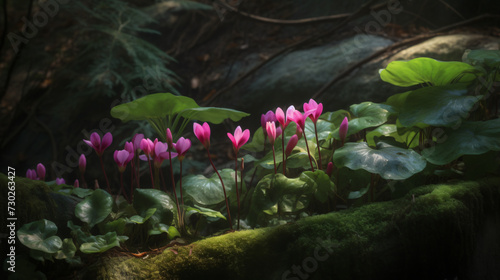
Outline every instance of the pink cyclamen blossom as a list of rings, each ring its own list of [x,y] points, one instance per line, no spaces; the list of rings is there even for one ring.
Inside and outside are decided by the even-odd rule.
[[[171,151],[173,147],[173,137],[170,129],[168,127],[166,130],[166,142],[168,146],[168,147]]]
[[[247,141],[248,141],[250,136],[250,132],[249,129],[245,129],[243,132],[240,126],[238,126],[235,130],[234,135],[227,133],[227,135],[231,141],[233,145],[233,149],[237,154],[239,150]]]
[[[136,150],[140,149],[140,146],[141,142],[144,138],[144,134],[135,134],[132,139],[132,140],[134,151],[138,151]]]
[[[330,178],[333,172],[333,162],[329,162],[327,166],[326,173]]]
[[[145,139],[142,139],[140,143],[140,148],[144,153],[145,154],[147,159],[149,160],[153,158],[152,157],[155,144],[148,138]]]
[[[323,110],[323,104],[321,103],[318,104],[317,102],[310,98],[309,103],[305,103],[303,104],[304,114],[308,117],[314,122],[315,124],[321,115]]]
[[[40,162],[37,166],[37,173],[39,180],[40,180],[44,181],[45,179],[46,174],[46,170],[45,166],[41,163]]]
[[[79,181],[77,178],[74,182],[74,186],[75,188],[79,188]]]
[[[293,110],[287,118],[296,123],[298,127],[300,127],[302,131],[304,130],[305,126],[305,121],[307,117],[306,115],[297,110]]]
[[[114,159],[118,166],[119,172],[124,172],[127,164],[129,161],[129,157],[130,153],[126,150],[115,150],[114,155]]]
[[[129,153],[128,161],[130,162],[134,157],[135,153],[134,154],[135,149],[134,151],[134,146],[132,142],[126,142],[124,146],[124,150],[128,151]]]
[[[339,128],[339,133],[340,139],[342,143],[342,146],[344,143],[347,135],[348,129],[348,119],[349,118],[345,117],[341,124]]]
[[[38,178],[35,170],[33,169],[28,169],[26,173],[26,178],[34,180],[38,180]]]
[[[295,133],[290,139],[287,144],[285,152],[287,158],[288,157],[289,157],[294,149],[298,142],[298,137]]]
[[[65,182],[66,184],[65,179],[61,178],[56,178],[55,183],[56,181],[56,185],[58,185],[65,184]]]
[[[278,107],[276,110],[276,114],[275,115],[276,119],[280,124],[285,129],[292,120],[289,117],[292,115],[295,110],[295,108],[292,104],[292,106],[289,106],[286,112],[286,116],[284,113],[282,109]]]
[[[198,139],[203,145],[206,149],[208,149],[210,145],[210,128],[208,124],[209,123],[204,122],[203,125],[197,124],[199,123],[194,123],[193,127],[194,133],[195,135]]]
[[[264,136],[267,137],[266,124],[269,121],[276,121],[276,117],[273,111],[269,110],[266,114],[262,114],[261,117],[261,126],[263,130]]]
[[[109,132],[104,135],[101,142],[101,138],[100,136],[97,132],[93,132],[90,137],[90,141],[84,139],[83,141],[88,145],[94,149],[98,155],[98,156],[102,156],[103,153],[105,149],[111,145],[113,138],[111,133]]]
[[[85,173],[87,161],[86,162],[86,158],[84,154],[81,154],[79,158],[79,169],[82,174]]]
[[[180,137],[176,143],[173,143],[174,148],[177,152],[179,161],[181,161],[184,159],[186,152],[190,149],[191,145],[191,141],[188,139],[183,138],[185,137]]]
[[[277,135],[276,131],[276,127],[275,122],[267,122],[266,125],[266,129],[269,140],[272,146],[274,143],[276,139]]]

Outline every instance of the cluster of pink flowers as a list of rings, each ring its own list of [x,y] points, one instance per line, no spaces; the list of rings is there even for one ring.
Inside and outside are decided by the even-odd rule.
[[[41,163],[38,163],[36,169],[28,169],[26,172],[26,178],[34,180],[38,180],[45,181],[46,175],[46,170],[45,166]],[[64,179],[62,178],[56,178],[55,181],[57,185],[64,184],[66,183]]]

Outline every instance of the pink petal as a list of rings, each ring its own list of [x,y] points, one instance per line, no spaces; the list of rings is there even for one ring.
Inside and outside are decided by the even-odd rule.
[[[205,140],[205,141],[209,141],[211,133],[210,126],[209,127],[208,123],[204,122],[203,125]]]
[[[101,150],[103,151],[108,147],[111,145],[113,138],[111,133],[109,132],[103,136],[103,137],[101,145]]]
[[[86,158],[84,154],[81,154],[79,160],[79,168],[82,173],[85,171],[86,165]]]
[[[169,148],[171,148],[173,145],[173,137],[170,129],[168,127],[166,130],[166,143],[167,143]]]
[[[166,152],[168,147],[168,145],[164,143],[160,142],[157,142],[154,147],[155,155],[158,156],[162,153]]]
[[[143,155],[139,155],[139,159],[143,161],[147,161],[151,160],[151,157],[148,156],[144,154]]]
[[[96,149],[96,148],[92,143],[91,141],[84,139],[83,140],[86,144],[94,149]]]
[[[140,149],[140,144],[142,140],[143,138],[144,140],[144,134],[135,134],[133,138],[132,137],[132,142],[134,146],[134,150]]]
[[[119,164],[123,166],[127,164],[127,161],[129,156],[129,152],[125,150],[121,150],[117,152],[117,157]]]
[[[297,144],[298,140],[298,136],[296,134],[292,136],[288,142],[286,147],[285,154],[287,157],[290,156],[293,150]]]
[[[178,153],[178,154],[183,155],[190,149],[191,145],[191,141],[182,137],[180,137],[178,141],[174,145],[174,147]]]
[[[101,139],[98,133],[94,132],[93,132],[90,137],[90,141],[91,141],[93,147],[97,150],[99,150],[101,145]]]
[[[40,162],[37,166],[37,174],[41,181],[42,179],[42,182],[45,178],[46,172],[46,170],[43,164],[41,163]]]
[[[285,124],[285,117],[284,113],[282,109],[278,107],[276,110],[275,117],[276,115],[276,119],[283,127]]]
[[[227,135],[228,137],[231,141],[233,145],[233,148],[236,149],[237,149],[237,142],[235,138],[232,134],[228,132]]]
[[[243,132],[242,137],[241,137],[239,142],[238,145],[239,147],[237,148],[240,148],[245,144],[248,142],[250,136],[250,132],[249,129],[245,129]]]

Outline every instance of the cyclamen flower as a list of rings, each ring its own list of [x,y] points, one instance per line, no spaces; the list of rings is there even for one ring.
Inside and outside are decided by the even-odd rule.
[[[154,148],[154,144],[150,139],[146,138],[147,139],[142,139],[140,143],[140,148],[144,153],[145,157],[146,155],[146,160],[149,160],[152,159],[152,153]],[[145,160],[141,157],[139,157],[143,160]]]
[[[130,153],[126,150],[116,150],[114,153],[114,159],[118,166],[119,172],[124,172],[127,164],[130,161],[129,158]]]
[[[139,149],[140,149],[140,147],[141,143],[144,138],[144,134],[135,134],[132,139],[132,142],[134,150],[135,151]]]
[[[79,188],[79,181],[77,178],[74,182],[74,186],[75,188]]]
[[[291,107],[290,105],[286,112],[286,117],[282,109],[278,107],[276,110],[276,114],[275,115],[277,120],[283,128],[283,129],[286,128],[291,121],[291,119],[289,118],[295,110],[295,107],[292,105]]]
[[[306,115],[297,110],[291,112],[290,116],[288,116],[288,119],[296,123],[298,127],[300,127],[302,131],[304,130],[305,126],[305,120],[307,117]]]
[[[168,144],[168,148],[171,150],[173,147],[173,137],[170,129],[168,127],[166,130],[166,143]]]
[[[56,185],[58,185],[65,184],[65,182],[66,184],[65,179],[61,178],[56,178],[55,183],[56,181]]]
[[[38,178],[35,170],[33,169],[28,169],[26,173],[26,178],[33,180],[38,180]]]
[[[204,121],[203,125],[197,124],[199,123],[194,123],[193,127],[194,133],[195,135],[198,139],[203,145],[206,149],[208,149],[210,145],[210,133],[211,133],[209,125],[205,122]]]
[[[96,132],[93,132],[90,137],[90,141],[84,139],[83,141],[88,145],[94,149],[98,155],[99,156],[101,156],[106,148],[110,146],[113,140],[112,135],[110,132],[106,133],[103,137],[101,142],[101,136]]]
[[[39,178],[39,180],[40,180],[44,181],[45,179],[46,171],[45,166],[41,163],[40,162],[37,166],[37,174]]]
[[[288,142],[287,146],[285,151],[286,157],[289,157],[294,149],[298,142],[298,137],[296,134],[292,136]]]
[[[124,146],[124,150],[128,151],[129,153],[128,161],[130,162],[134,157],[134,150],[135,152],[134,146],[132,142],[126,142]]]
[[[344,143],[347,135],[348,127],[348,119],[349,118],[345,117],[341,124],[339,128],[339,133],[340,139],[342,143],[342,146]]]
[[[327,166],[326,173],[330,178],[333,172],[333,162],[329,162]]]
[[[179,161],[181,161],[184,159],[186,152],[190,149],[191,145],[191,141],[188,139],[183,138],[185,137],[180,137],[177,142],[178,143],[173,143],[173,146],[174,148],[177,152]]]
[[[274,122],[267,122],[266,124],[266,128],[267,134],[269,138],[271,145],[275,145],[274,144],[275,141],[277,136],[276,133],[276,126]]]
[[[227,135],[232,142],[233,146],[233,149],[237,155],[239,150],[249,139],[250,135],[250,131],[246,128],[243,132],[240,126],[239,126],[235,129],[234,136],[228,132]]]
[[[84,154],[81,154],[79,160],[79,169],[82,174],[85,173],[87,161],[86,162],[86,158]]]
[[[276,117],[273,111],[269,110],[266,114],[262,114],[261,117],[261,126],[263,129],[264,136],[267,137],[266,124],[268,121],[272,121],[274,122],[276,121]]]
[[[303,104],[304,114],[306,115],[306,119],[308,116],[313,122],[315,124],[321,115],[323,110],[323,104],[321,103],[318,104],[317,102],[310,98],[309,103],[305,103]]]

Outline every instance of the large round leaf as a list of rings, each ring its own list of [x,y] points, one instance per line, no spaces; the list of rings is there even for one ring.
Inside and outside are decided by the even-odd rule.
[[[166,116],[172,116],[188,108],[198,108],[199,106],[193,99],[183,96],[177,96],[170,93],[157,93],[148,95],[127,103],[116,106],[111,109],[111,115],[116,118],[120,119],[124,122],[132,120],[143,120],[159,118],[163,118]]]
[[[409,61],[394,61],[388,64],[388,66],[380,71],[380,76],[382,80],[397,86],[406,87],[421,84],[427,84],[436,86],[445,85],[456,82],[471,82],[476,76],[471,73],[478,72],[474,67],[468,64],[460,62],[449,62],[439,61],[429,58],[424,57],[420,58],[416,58]]]
[[[390,115],[394,113],[394,109],[389,105],[370,102],[363,102],[363,103],[351,105],[350,110],[355,118],[351,119],[348,123],[348,127],[347,136],[354,134],[364,129],[381,125],[385,123]],[[340,140],[339,131],[339,127],[330,134],[336,139]]]
[[[203,205],[215,205],[225,200],[222,185],[218,176],[215,172],[209,179],[202,175],[188,175],[182,179],[183,185],[183,192],[194,199],[196,203]],[[228,169],[219,170],[219,171],[225,186],[227,197],[231,194],[235,184],[234,177],[234,170]]]
[[[174,202],[169,195],[159,190],[153,189],[135,189],[134,196],[133,205],[140,217],[144,218],[149,217],[149,223],[151,227],[155,227],[157,225],[161,223],[169,225],[173,222],[174,215],[177,216],[177,211],[176,206]],[[153,207],[157,211],[151,210]]]
[[[116,232],[109,232],[104,235],[93,236],[93,241],[91,242],[83,243],[80,247],[80,251],[84,253],[100,253],[108,250],[114,247],[120,247],[120,242],[128,240],[128,236],[117,236]]]
[[[467,117],[469,112],[476,102],[478,102],[482,97],[481,95],[475,96],[467,96],[468,90],[464,85],[449,85],[443,86],[427,87],[404,93],[395,95],[389,98],[386,103],[392,105],[399,113],[398,117],[400,122],[403,126],[410,127],[421,123],[434,126],[454,127]]]
[[[444,165],[458,158],[463,155],[477,155],[482,154],[491,150],[496,151],[500,151],[500,119],[494,119],[494,120],[471,122],[464,122],[458,130],[446,129],[435,146],[423,150],[422,155],[430,162],[437,165]]]
[[[197,107],[195,108],[190,108],[186,109],[179,113],[179,115],[187,119],[200,121],[201,122],[207,122],[217,124],[221,123],[228,118],[235,122],[240,120],[242,118],[250,115],[250,114],[243,112],[231,109],[224,108],[210,107]]]
[[[318,134],[318,139],[319,141],[327,139],[332,131],[336,128],[335,124],[331,122],[319,119],[316,124],[316,130]],[[305,123],[305,131],[308,141],[312,141],[310,140],[316,141],[316,136],[314,123],[308,118]]]
[[[57,233],[57,226],[52,222],[45,219],[25,224],[16,232],[21,243],[31,249],[37,250],[41,251],[45,253],[55,253],[62,247],[63,243],[60,237],[54,235]]]
[[[92,194],[76,205],[75,210],[75,216],[77,217],[82,221],[88,223],[90,228],[97,224],[101,222],[110,214],[112,210],[113,200],[110,194],[103,190],[97,188]]]
[[[358,143],[347,143],[341,148],[335,151],[333,159],[335,165],[340,168],[344,166],[354,170],[363,169],[371,173],[379,174],[382,178],[399,180],[408,178],[424,169],[426,165],[426,161],[415,151],[392,146],[382,142],[378,143],[376,148],[369,147],[365,141]]]

